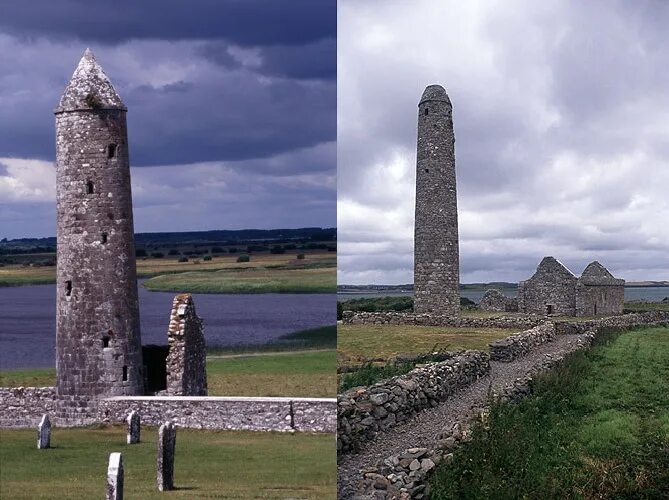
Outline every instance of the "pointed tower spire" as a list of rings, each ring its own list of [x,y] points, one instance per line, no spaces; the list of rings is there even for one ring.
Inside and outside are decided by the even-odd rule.
[[[93,109],[120,109],[128,111],[126,107],[96,59],[92,51],[87,47],[77,67],[60,100],[55,112],[59,113],[67,111]]]

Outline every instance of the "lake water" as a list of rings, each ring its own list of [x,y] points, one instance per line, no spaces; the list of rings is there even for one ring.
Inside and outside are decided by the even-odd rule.
[[[669,296],[669,287],[636,287],[638,288],[625,287],[625,301],[639,300],[643,300],[651,302],[660,302],[664,298]],[[349,300],[357,298],[371,298],[388,296],[399,297],[412,297],[414,292],[389,292],[381,291],[377,293],[337,293],[337,300]],[[477,303],[481,300],[486,290],[461,290],[460,295]],[[503,289],[501,291],[508,297],[517,297],[517,289]]]
[[[204,320],[207,345],[231,346],[237,344],[264,344],[286,334],[299,330],[334,325],[336,321],[336,294],[241,294],[237,295],[193,294],[198,315]],[[55,367],[55,285],[37,285],[32,286],[0,288],[0,303],[4,305],[0,327],[0,369]],[[174,293],[150,292],[139,286],[140,315],[142,339],[142,344],[166,344],[168,323]]]

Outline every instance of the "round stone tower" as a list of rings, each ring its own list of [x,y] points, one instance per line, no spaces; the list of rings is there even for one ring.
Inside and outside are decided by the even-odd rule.
[[[56,109],[57,221],[57,387],[60,418],[76,418],[86,411],[84,402],[105,396],[143,394],[142,357],[140,331],[126,117],[126,108],[91,51],[87,49],[80,61]]]
[[[430,85],[425,89],[418,106],[418,124],[414,258],[414,310],[417,314],[430,312],[452,316],[458,316],[460,312],[458,227],[454,138],[451,102],[444,88],[438,85]]]

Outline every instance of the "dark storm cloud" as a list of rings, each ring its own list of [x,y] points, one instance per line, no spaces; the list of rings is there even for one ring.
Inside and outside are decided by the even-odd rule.
[[[464,281],[519,280],[530,275],[543,255],[555,255],[579,274],[590,260],[598,259],[616,274],[629,279],[669,279],[669,229],[664,221],[669,218],[667,153],[669,141],[665,110],[669,108],[669,47],[665,30],[669,20],[669,3],[653,1],[636,2],[516,1],[512,8],[493,2],[468,3],[421,0],[410,4],[390,1],[382,12],[373,1],[344,1],[340,3],[338,153],[340,283],[411,283],[417,102],[426,84],[444,84],[454,105],[460,224],[461,277]]]
[[[267,45],[302,45],[324,38],[336,37],[336,2],[329,0],[201,0],[195,1],[173,0],[122,0],[111,2],[104,0],[60,0],[41,2],[38,7],[34,2],[3,1],[0,29],[18,36],[71,38],[106,44],[120,43],[132,39],[225,39],[233,43],[246,46]]]
[[[261,2],[257,1],[139,2],[94,3],[72,0],[61,2],[43,2],[35,16],[35,7],[17,2],[3,4],[0,22],[0,157],[50,162],[54,160],[54,122],[53,111],[86,46],[90,46],[128,108],[131,167],[159,167],[157,177],[170,176],[160,184],[176,188],[170,195],[180,196],[174,180],[176,171],[202,164],[214,165],[206,176],[238,171],[244,173],[235,180],[236,192],[225,191],[226,200],[235,199],[247,212],[236,220],[254,226],[271,226],[334,225],[336,212],[333,181],[337,162],[333,144],[336,137],[336,18],[334,1]],[[33,202],[53,203],[53,194],[30,175],[30,163],[15,164],[8,177],[0,177],[0,196],[10,196],[10,204],[22,202],[14,192],[27,193]],[[160,221],[159,200],[148,201],[149,191],[134,197],[137,204],[154,207],[145,211],[155,227],[170,225]],[[193,203],[187,211],[194,219],[190,226],[181,214],[185,230],[208,219],[205,207]],[[211,207],[221,206],[206,177],[192,177],[191,181],[209,194]],[[31,236],[31,224],[9,227],[15,236]],[[143,222],[141,212],[136,225],[147,231],[154,230]],[[265,182],[265,176],[283,180],[283,186]],[[52,226],[34,222],[33,228]],[[177,205],[186,203],[185,198],[178,198]],[[196,205],[201,212],[196,216],[193,211]],[[268,187],[280,189],[275,195]]]

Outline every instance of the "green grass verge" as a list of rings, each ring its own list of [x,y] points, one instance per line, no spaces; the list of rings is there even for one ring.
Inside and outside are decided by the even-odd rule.
[[[333,350],[321,352],[279,353],[268,355],[248,356],[229,358],[207,358],[207,371],[209,395],[214,396],[282,396],[305,397],[335,397],[337,392],[336,383],[336,352]]]
[[[161,493],[156,490],[156,450],[157,428],[142,428],[142,442],[131,446],[125,445],[125,429],[118,427],[97,429],[53,429],[51,450],[36,450],[34,430],[0,430],[0,498],[17,500],[26,499],[50,499],[103,498],[109,454],[116,451],[122,452],[125,469],[125,498],[173,498],[334,498],[336,486],[336,455],[333,436],[325,435],[208,431],[181,429],[177,431],[175,466],[175,491]]]
[[[669,300],[665,300],[661,302],[625,302],[624,307],[625,312],[634,312],[657,311],[669,311]]]
[[[536,379],[534,396],[514,404],[493,407],[487,424],[475,428],[472,441],[457,452],[452,466],[440,466],[431,481],[431,499],[535,498],[669,498],[669,328],[653,328],[603,336],[589,353],[577,352],[555,370]]]
[[[152,291],[166,291],[173,292],[235,294],[242,293],[336,293],[336,271],[334,267],[317,267],[315,268],[293,269],[261,268],[241,270],[240,271],[224,270],[212,272],[190,272],[157,276],[144,282],[143,286]]]
[[[334,349],[326,351],[313,351],[274,353],[266,353],[256,356],[252,354],[221,358],[207,357],[207,372],[209,395],[214,396],[281,396],[304,397],[336,397],[336,353]],[[0,371],[0,387],[14,387],[55,386],[55,369]]]

